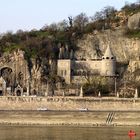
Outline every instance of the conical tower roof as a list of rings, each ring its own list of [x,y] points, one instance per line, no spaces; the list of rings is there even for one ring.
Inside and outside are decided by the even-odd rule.
[[[108,46],[105,52],[104,57],[111,57],[109,58],[114,57],[114,55],[109,45]]]

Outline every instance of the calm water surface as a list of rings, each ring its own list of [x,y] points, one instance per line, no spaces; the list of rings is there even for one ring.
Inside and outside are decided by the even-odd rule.
[[[86,128],[68,127],[59,127],[35,126],[0,126],[0,140],[129,140],[129,138],[127,135],[128,131],[131,129],[135,130],[137,134],[137,135],[134,140],[140,140],[140,127],[102,127]]]

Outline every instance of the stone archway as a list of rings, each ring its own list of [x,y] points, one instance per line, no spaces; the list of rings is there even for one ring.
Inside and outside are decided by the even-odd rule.
[[[0,72],[0,76],[4,79],[6,83],[6,87],[10,87],[13,82],[12,79],[13,79],[12,76],[12,69],[9,67],[5,67],[1,68]]]
[[[0,96],[4,95],[3,94],[3,91],[1,89],[0,91]]]
[[[17,90],[16,93],[17,96],[21,96],[21,90]]]
[[[22,96],[23,94],[23,89],[19,84],[15,89],[15,95],[18,96]]]

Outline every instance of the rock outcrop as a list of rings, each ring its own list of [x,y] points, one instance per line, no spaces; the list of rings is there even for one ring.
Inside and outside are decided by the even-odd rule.
[[[136,14],[135,14],[128,18],[128,28],[131,29],[140,29],[140,12]]]
[[[79,58],[86,59],[96,59],[101,58],[102,54],[104,54],[105,51],[108,45],[111,47],[113,52],[117,59],[117,61],[127,61],[131,59],[135,60],[139,60],[140,54],[140,40],[136,38],[128,38],[124,36],[124,30],[122,29],[118,29],[113,31],[111,30],[107,30],[100,32],[96,32],[96,35],[95,33],[86,35],[80,40],[79,39],[77,45],[79,49],[78,50],[75,54],[75,56],[78,60]]]

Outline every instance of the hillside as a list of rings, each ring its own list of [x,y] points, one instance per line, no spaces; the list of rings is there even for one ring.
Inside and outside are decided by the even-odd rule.
[[[118,46],[125,51],[126,49],[126,45],[132,47],[134,46],[129,42],[133,42],[132,44],[135,44],[135,38],[140,39],[140,28],[139,30],[140,25],[139,21],[140,13],[140,3],[131,3],[133,4],[128,4],[123,7],[119,12],[113,7],[109,6],[98,12],[96,12],[94,16],[90,18],[84,13],[79,14],[75,17],[68,17],[68,20],[64,20],[58,23],[54,23],[50,25],[45,25],[42,29],[38,30],[25,31],[19,30],[15,34],[8,32],[1,36],[0,43],[0,51],[2,54],[6,52],[10,52],[14,50],[21,49],[25,52],[26,56],[30,58],[40,57],[55,58],[57,59],[58,57],[59,48],[67,44],[69,48],[75,51],[79,50],[79,43],[80,40],[85,40],[87,35],[87,39],[92,36],[94,36],[93,45],[98,45],[103,52],[108,39],[112,43],[111,46],[117,48],[112,44],[119,41]],[[118,58],[129,57],[129,53],[126,57],[122,53]],[[119,36],[118,40],[114,40],[115,36]],[[91,45],[87,45],[92,49]],[[134,39],[128,39],[129,37]],[[113,43],[112,41],[113,38]],[[80,52],[75,52],[78,53]]]
[[[96,59],[101,58],[102,54],[104,54],[105,51],[107,46],[110,45],[115,56],[116,56],[118,62],[119,61],[129,61],[130,59],[135,60],[139,60],[140,50],[139,45],[140,47],[140,39],[136,38],[129,38],[125,36],[124,35],[125,30],[123,29],[119,29],[115,30],[107,30],[86,35],[81,39],[79,40],[78,41],[77,45],[79,49],[76,54],[76,57],[79,58],[82,56],[83,59]]]
[[[71,88],[80,89],[78,84],[73,85],[73,83],[70,85],[67,84],[66,79],[64,79],[63,71],[65,71],[65,77],[68,69],[64,63],[60,64],[60,66],[64,65],[65,70],[58,70],[58,58],[63,59],[88,60],[101,60],[102,57],[107,47],[110,46],[117,60],[117,68],[113,75],[119,75],[117,87],[118,89],[126,84],[130,84],[133,89],[133,94],[135,89],[136,88],[140,88],[139,76],[140,72],[140,26],[140,3],[135,3],[126,5],[118,12],[114,7],[109,6],[104,8],[100,11],[96,12],[94,16],[90,18],[84,13],[79,14],[75,17],[68,17],[68,20],[64,20],[58,23],[54,23],[50,25],[45,25],[42,29],[38,30],[25,31],[19,30],[14,34],[10,32],[2,35],[1,34],[0,43],[1,69],[2,77],[5,78],[0,80],[5,81],[8,87],[13,88],[23,88],[27,92],[28,90],[28,95],[41,95],[45,96],[50,95],[59,95],[57,92],[64,93],[64,89],[70,89],[70,94],[72,94]],[[93,77],[89,78],[90,80],[86,83],[84,83],[83,88],[85,91],[90,89],[95,90],[91,93],[97,94],[100,90],[104,94],[114,92],[114,76],[111,81],[102,77],[96,77],[96,73]],[[72,71],[75,72],[75,67],[72,69],[70,66],[69,72],[69,76],[71,76]],[[88,76],[88,72],[86,69],[86,74],[82,76]],[[58,71],[63,75],[60,76],[58,75]],[[12,78],[8,78],[10,74]],[[21,68],[17,67],[21,65]],[[113,87],[109,87],[110,84]],[[56,89],[56,94],[54,92]],[[132,97],[131,95],[127,97]],[[16,93],[17,95],[20,93]]]

